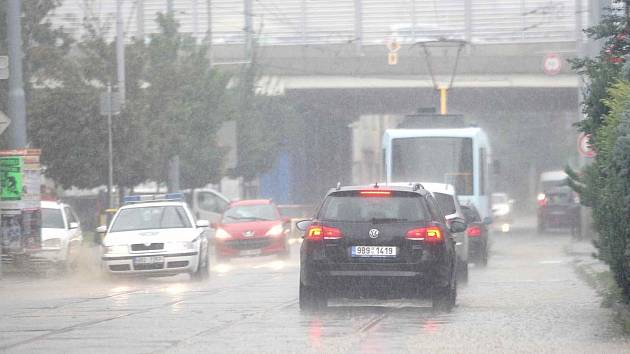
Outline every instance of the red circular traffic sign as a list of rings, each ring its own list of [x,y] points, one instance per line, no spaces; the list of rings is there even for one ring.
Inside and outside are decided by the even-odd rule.
[[[595,156],[596,152],[595,151],[590,143],[591,134],[587,134],[581,133],[578,138],[578,151],[582,156],[591,158]]]
[[[550,53],[545,56],[543,63],[543,69],[545,74],[553,76],[559,74],[562,69],[562,58],[558,55],[554,53]]]

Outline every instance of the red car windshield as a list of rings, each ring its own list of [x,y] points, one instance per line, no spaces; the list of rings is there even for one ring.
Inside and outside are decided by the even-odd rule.
[[[225,224],[239,223],[244,222],[259,221],[261,220],[266,221],[277,220],[280,218],[275,206],[266,204],[268,205],[242,205],[233,207],[229,209],[224,213],[222,222]]]

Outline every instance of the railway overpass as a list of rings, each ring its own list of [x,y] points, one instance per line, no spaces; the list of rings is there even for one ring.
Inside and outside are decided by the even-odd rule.
[[[526,200],[533,192],[535,178],[540,171],[559,168],[575,162],[575,132],[571,125],[579,119],[578,98],[579,81],[565,60],[590,50],[581,31],[590,19],[598,16],[599,2],[583,0],[463,0],[445,1],[411,0],[257,0],[170,1],[154,0],[124,1],[122,10],[127,38],[147,38],[156,31],[155,14],[172,9],[181,24],[180,30],[189,33],[200,41],[211,38],[211,64],[224,70],[238,70],[253,59],[261,74],[258,94],[287,96],[296,108],[299,129],[286,138],[286,147],[276,167],[261,180],[261,189],[265,190],[265,184],[283,186],[283,190],[266,190],[279,201],[306,202],[315,200],[329,187],[340,181],[344,183],[373,181],[380,178],[379,136],[384,128],[393,126],[405,115],[424,107],[434,107],[437,102],[435,84],[448,82],[457,57],[455,48],[430,50],[430,60],[417,42],[446,38],[465,40],[467,44],[461,51],[453,84],[448,96],[448,113],[461,113],[488,131],[494,147],[494,155],[502,164],[505,172],[495,178],[495,186]],[[103,23],[103,32],[113,37],[112,23],[116,15],[116,0],[101,0],[98,8],[79,8],[76,2],[67,1],[52,15],[53,21],[77,36],[82,32],[78,21],[89,11],[92,20]],[[388,43],[400,43],[395,66],[388,62]],[[544,60],[551,55],[562,63],[560,70],[544,70]],[[277,171],[280,165],[291,173]]]

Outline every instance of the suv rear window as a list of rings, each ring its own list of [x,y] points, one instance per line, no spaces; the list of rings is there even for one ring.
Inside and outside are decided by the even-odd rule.
[[[329,195],[326,199],[318,215],[318,219],[322,221],[361,222],[371,222],[375,223],[384,222],[423,222],[430,219],[427,214],[424,200],[415,193],[393,191],[390,195],[382,196],[361,196],[359,191],[352,191],[350,192],[339,192]]]

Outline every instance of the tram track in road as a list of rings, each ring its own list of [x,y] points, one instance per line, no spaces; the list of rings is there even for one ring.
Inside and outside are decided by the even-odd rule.
[[[166,347],[152,353],[160,353],[167,352],[176,348],[177,347],[182,345],[193,344],[195,338],[203,337],[210,334],[216,334],[229,329],[245,321],[258,317],[264,317],[275,311],[280,311],[294,307],[299,303],[298,299],[294,298],[261,311],[259,310],[241,314],[241,316],[230,321],[221,323],[221,324],[207,328],[181,340],[172,341],[172,344]]]
[[[160,308],[172,306],[184,302],[184,300],[178,300],[150,307],[140,310],[132,311],[122,314],[101,319],[81,322],[76,324],[49,331],[46,333],[10,344],[6,345],[0,345],[0,351],[11,349],[38,341],[56,335],[70,332],[76,329],[88,327],[107,322],[140,314],[149,312]]]
[[[120,308],[118,314],[102,318],[79,322],[74,324],[55,329],[45,329],[34,331],[26,329],[19,332],[41,333],[35,336],[4,345],[0,344],[0,352],[28,345],[57,335],[71,332],[75,330],[98,325],[103,323],[136,316],[152,311],[193,302],[198,298],[209,296],[214,296],[221,293],[238,290],[242,288],[255,286],[267,283],[272,279],[276,281],[287,275],[287,273],[277,274],[269,274],[269,277],[261,277],[258,271],[250,273],[241,272],[233,278],[239,280],[234,284],[212,289],[212,279],[200,288],[194,285],[175,295],[169,295],[175,298],[165,303],[140,309]],[[118,297],[128,297],[140,294],[152,294],[156,295],[164,291],[168,293],[166,287],[179,284],[180,282],[169,283],[149,282],[143,280],[133,283],[125,283],[117,284],[114,280],[111,285],[113,290],[117,287],[133,287],[133,289],[123,290],[114,293],[80,298],[48,306],[26,307],[17,312],[4,315],[0,317],[9,320],[34,314],[35,318],[38,311],[56,311],[91,302],[108,299],[114,299]],[[297,305],[297,297],[262,311],[247,313],[233,321],[233,325],[252,317],[260,313],[267,313],[286,309]],[[168,341],[172,348],[183,341],[182,340]],[[108,308],[99,308],[92,311],[106,311]],[[207,331],[216,331],[216,328],[212,328]]]

